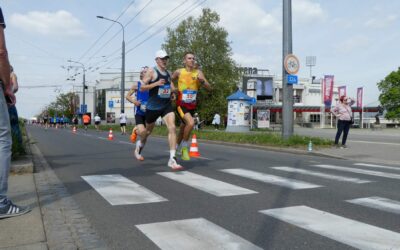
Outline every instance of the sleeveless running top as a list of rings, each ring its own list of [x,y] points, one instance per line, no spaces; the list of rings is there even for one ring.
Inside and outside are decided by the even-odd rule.
[[[189,72],[185,69],[187,68],[182,68],[181,70],[180,68],[180,73],[178,81],[178,94],[177,105],[180,106],[186,107],[186,108],[191,110],[196,108],[196,102],[198,91],[200,86],[200,82],[198,78],[199,72],[196,68]]]
[[[167,70],[165,75],[160,73],[160,72],[155,66],[154,69],[157,74],[157,78],[155,80],[151,81],[150,80],[150,84],[158,81],[164,78],[165,82],[164,86],[158,86],[153,88],[149,90],[149,97],[147,103],[147,110],[161,110],[171,104],[170,95],[171,97],[171,80],[169,72]]]
[[[135,106],[135,114],[138,115],[144,116],[147,107],[147,103],[149,98],[149,91],[140,91],[141,83],[142,85],[141,81],[138,81],[137,88],[137,101],[138,101],[142,102],[140,106]]]

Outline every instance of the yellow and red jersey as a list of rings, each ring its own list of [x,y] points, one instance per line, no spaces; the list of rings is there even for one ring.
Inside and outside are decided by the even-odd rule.
[[[180,73],[178,81],[178,92],[177,105],[180,106],[186,107],[186,108],[191,110],[196,108],[196,102],[198,91],[200,86],[200,82],[198,78],[200,72],[196,69],[191,70],[193,71],[187,71],[186,68],[182,68],[181,70],[180,68]]]

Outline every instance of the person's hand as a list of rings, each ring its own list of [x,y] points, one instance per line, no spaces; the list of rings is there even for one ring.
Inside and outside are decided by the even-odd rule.
[[[166,82],[165,79],[161,79],[155,83],[158,83],[155,85],[159,86],[163,86],[165,83]]]
[[[134,101],[134,105],[136,106],[140,106],[141,104],[141,102],[139,101]]]
[[[12,90],[11,89],[10,87],[9,89],[5,89],[4,93],[8,106],[10,107],[16,104],[16,98]]]

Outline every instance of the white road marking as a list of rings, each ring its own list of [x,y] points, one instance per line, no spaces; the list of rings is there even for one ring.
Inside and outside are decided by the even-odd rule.
[[[294,206],[292,207],[265,210],[259,211],[262,213],[291,224],[348,245],[360,249],[400,249],[400,233],[395,232],[357,221],[305,206]]]
[[[119,143],[124,144],[131,145],[135,146],[136,145],[131,142],[119,141],[118,140]]]
[[[394,143],[380,142],[364,141],[353,140],[349,140],[349,142],[363,143],[370,144],[376,144],[389,145],[400,146],[400,143]]]
[[[168,200],[155,193],[136,183],[120,175],[116,174],[117,175],[101,175],[81,176],[90,185],[106,200],[112,205],[120,205],[135,204],[150,203],[168,201]]]
[[[368,207],[373,208],[387,212],[395,213],[396,214],[400,214],[400,202],[398,201],[380,197],[367,197],[365,198],[361,198],[349,200],[347,200],[347,202],[364,206]]]
[[[396,179],[400,179],[400,174],[387,173],[383,172],[369,170],[354,168],[346,167],[331,165],[326,165],[323,164],[319,165],[311,165],[309,166],[322,168],[329,169],[343,171],[351,172],[356,173],[364,174],[369,175],[382,177]]]
[[[186,171],[182,171],[178,172],[158,172],[157,174],[192,187],[219,197],[224,196],[230,196],[241,195],[254,194],[258,192],[237,186],[224,182],[200,175]]]
[[[220,170],[220,171],[239,176],[259,181],[270,184],[277,185],[293,189],[307,189],[321,187],[323,186],[318,185],[293,179],[286,178],[282,177],[258,172],[239,168],[240,169],[226,169]]]
[[[208,249],[212,250],[229,249],[239,249],[260,250],[263,249],[221,227],[203,218],[196,218],[194,219],[190,219],[164,222],[136,225],[137,228],[141,231],[161,249],[166,250],[171,250],[192,249],[201,250]]]
[[[350,182],[359,184],[368,183],[372,181],[356,178],[348,177],[337,175],[323,173],[321,172],[313,171],[302,169],[295,168],[282,166],[283,167],[272,167],[272,169],[275,169],[288,172],[300,173],[301,174],[315,176],[327,179],[345,182]]]
[[[354,165],[359,166],[363,166],[376,168],[387,169],[400,171],[400,167],[394,167],[379,165],[375,164],[359,163],[354,163]]]

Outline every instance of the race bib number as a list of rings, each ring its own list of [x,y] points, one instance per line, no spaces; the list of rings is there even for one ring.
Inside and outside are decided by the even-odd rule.
[[[170,98],[171,94],[171,89],[170,85],[163,85],[165,86],[160,86],[158,92],[158,96],[161,98]]]
[[[142,112],[146,112],[146,110],[147,102],[141,102],[140,109]]]
[[[197,91],[193,90],[183,90],[182,95],[182,101],[185,103],[192,103],[196,101],[197,93]]]

